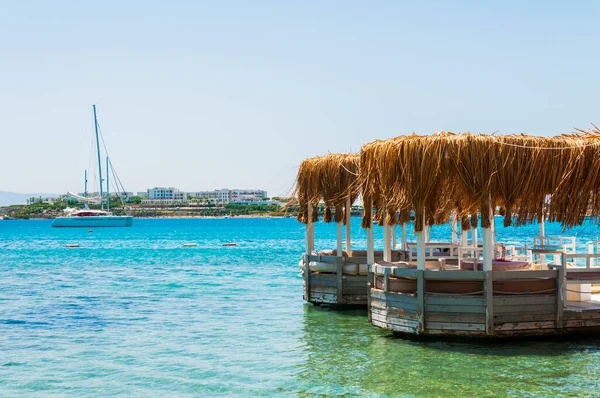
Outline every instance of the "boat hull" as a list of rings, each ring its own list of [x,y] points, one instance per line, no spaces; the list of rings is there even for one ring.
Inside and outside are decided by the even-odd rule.
[[[79,217],[57,217],[52,223],[52,227],[128,227],[133,225],[133,216],[81,216]]]

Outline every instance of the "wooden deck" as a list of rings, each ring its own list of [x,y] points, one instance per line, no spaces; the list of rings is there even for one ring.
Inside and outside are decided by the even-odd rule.
[[[323,263],[334,264],[337,272],[320,272],[308,271],[306,265],[303,271],[304,299],[308,302],[319,305],[331,305],[335,306],[346,305],[361,306],[367,309],[368,303],[368,274],[363,275],[347,274],[343,272],[343,264],[366,264],[367,260],[366,256],[341,257],[334,256],[318,255],[304,256],[302,261],[306,262],[317,261]],[[404,252],[395,250],[396,258],[404,258]],[[381,254],[376,255],[376,260],[382,260]],[[355,251],[362,254],[363,251]]]
[[[373,325],[396,332],[420,335],[447,335],[494,338],[560,334],[578,332],[600,332],[600,295],[594,295],[594,300],[582,302],[562,301],[570,282],[562,269],[537,271],[427,271],[407,269],[401,269],[381,275],[373,275],[370,291],[370,318]],[[408,284],[397,283],[397,280],[415,280],[412,291],[392,291],[397,286],[407,289]],[[467,286],[472,291],[460,291],[461,286]]]

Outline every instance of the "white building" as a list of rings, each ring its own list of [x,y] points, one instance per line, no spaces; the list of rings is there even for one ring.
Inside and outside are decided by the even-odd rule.
[[[187,194],[174,187],[156,187],[147,190],[147,198],[142,200],[142,203],[147,204],[167,204],[180,203],[184,204],[187,203]]]
[[[235,189],[230,191],[230,202],[239,203],[243,203],[263,201],[268,197],[266,191],[262,190],[249,190]]]
[[[222,190],[192,192],[188,193],[188,197],[192,197],[196,199],[210,203],[229,203],[229,189],[220,189]]]
[[[221,190],[192,192],[188,193],[188,196],[212,203],[226,204],[229,203],[249,203],[263,201],[268,197],[267,192],[262,190],[220,189]]]
[[[26,204],[28,205],[39,204],[52,204],[58,199],[55,197],[31,197],[26,200]]]

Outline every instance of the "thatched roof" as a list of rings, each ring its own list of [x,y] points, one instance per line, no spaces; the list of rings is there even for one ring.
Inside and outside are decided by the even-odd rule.
[[[545,215],[552,221],[559,221],[566,227],[582,224],[585,215],[600,215],[600,130],[595,129],[554,137],[539,137],[524,135],[457,134],[442,132],[430,136],[410,135],[366,144],[361,148],[359,178],[366,209],[363,224],[371,217],[369,203],[376,209],[378,220],[385,215],[393,222],[389,215],[414,211],[416,231],[421,230],[424,221],[429,225],[446,222],[451,210],[455,210],[464,222],[468,214],[482,213],[482,227],[489,227],[489,203],[505,208],[505,225],[510,225],[514,216],[518,225],[531,222]]]
[[[325,203],[324,221],[329,222],[334,219],[338,222],[344,220],[344,211],[351,211],[344,208],[348,197],[354,202],[358,195],[358,182],[357,178],[359,159],[359,154],[329,154],[306,159],[301,164],[297,176],[294,194],[300,205],[298,220],[307,223],[308,204],[317,207],[321,200]],[[313,222],[319,218],[316,209],[313,213]],[[335,209],[335,218],[332,217],[331,208]]]

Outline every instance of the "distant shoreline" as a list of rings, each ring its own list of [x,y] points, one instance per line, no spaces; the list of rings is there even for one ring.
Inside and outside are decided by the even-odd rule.
[[[295,217],[277,216],[273,216],[266,214],[249,214],[250,215],[214,216],[196,216],[182,215],[180,216],[176,215],[172,216],[168,215],[162,216],[134,216],[134,219],[230,219],[250,219],[263,218],[284,219],[286,218],[295,219]],[[31,217],[32,218],[20,218],[0,219],[0,221],[17,221],[15,220],[24,221],[30,221],[53,220],[55,217],[39,217],[35,218]]]

